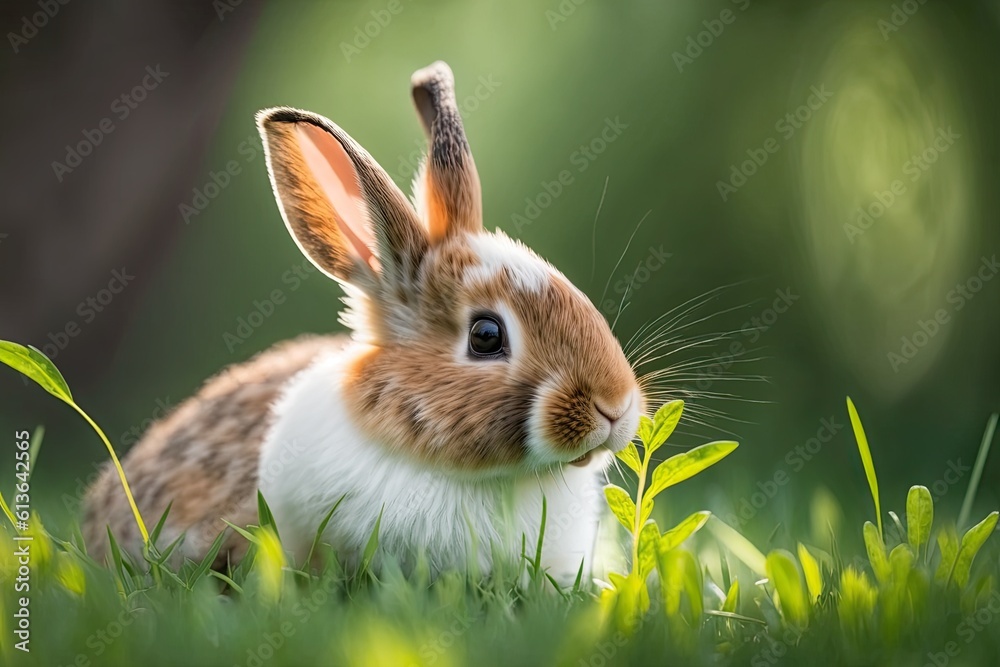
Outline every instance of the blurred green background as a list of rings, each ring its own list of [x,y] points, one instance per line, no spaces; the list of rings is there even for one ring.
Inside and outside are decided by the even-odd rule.
[[[879,469],[884,503],[898,508],[910,483],[932,484],[972,462],[990,412],[1000,409],[1000,280],[991,261],[1000,249],[998,214],[1000,3],[838,2],[433,2],[429,0],[378,0],[368,3],[265,3],[217,130],[181,201],[170,204],[177,227],[166,262],[153,270],[114,350],[100,353],[101,372],[83,388],[67,377],[79,400],[122,449],[163,407],[178,404],[215,371],[296,334],[337,330],[339,288],[314,272],[305,280],[289,278],[302,259],[282,224],[269,187],[253,120],[256,110],[280,103],[326,114],[355,137],[407,192],[423,137],[409,98],[409,75],[437,58],[452,65],[468,134],[482,179],[486,225],[517,236],[561,269],[615,320],[624,287],[633,282],[615,329],[624,342],[646,322],[700,294],[710,299],[687,317],[684,337],[729,331],[728,337],[700,347],[670,346],[676,352],[643,370],[679,365],[670,388],[705,410],[677,442],[688,445],[734,433],[742,444],[735,456],[673,493],[677,516],[708,505],[726,517],[786,472],[765,513],[772,519],[745,518],[747,532],[768,535],[776,523],[807,520],[814,488],[826,487],[847,507],[866,507],[863,475],[846,417],[844,398],[852,395],[864,420]],[[45,424],[48,430],[35,483],[61,513],[105,454],[100,442],[64,407],[8,372],[0,376],[2,432]],[[223,338],[277,288],[287,298],[238,346]],[[986,467],[978,502],[985,508],[1000,503],[1000,457]],[[939,502],[958,508],[968,476],[942,484]],[[726,392],[729,399],[683,392]]]

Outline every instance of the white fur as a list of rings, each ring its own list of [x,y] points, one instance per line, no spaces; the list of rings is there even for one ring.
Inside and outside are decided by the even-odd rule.
[[[537,294],[542,291],[554,275],[561,275],[547,262],[539,257],[530,249],[522,243],[512,239],[498,229],[495,233],[472,234],[468,238],[469,245],[479,260],[478,264],[469,269],[465,278],[492,278],[504,270],[508,271],[512,281],[520,288]]]
[[[474,564],[484,575],[492,570],[497,557],[516,565],[520,558],[523,534],[529,555],[533,554],[541,519],[543,494],[547,500],[547,526],[543,547],[543,567],[562,584],[572,583],[583,561],[585,577],[589,574],[601,505],[598,471],[609,462],[607,456],[594,456],[591,464],[584,467],[565,466],[519,476],[486,478],[435,469],[369,440],[358,431],[345,407],[340,386],[346,365],[360,347],[322,357],[292,380],[275,409],[276,419],[262,449],[260,464],[260,488],[271,508],[284,543],[298,564],[302,562],[323,517],[341,496],[345,497],[323,535],[346,563],[357,564],[381,510],[380,551],[411,567],[421,551],[435,573],[450,569],[466,570]]]

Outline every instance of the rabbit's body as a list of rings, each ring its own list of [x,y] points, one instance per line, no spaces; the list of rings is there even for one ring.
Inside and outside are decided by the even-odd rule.
[[[349,563],[356,564],[381,513],[379,540],[381,553],[392,554],[404,567],[412,565],[418,553],[425,556],[433,574],[448,569],[463,569],[474,563],[481,572],[490,572],[495,555],[516,564],[520,556],[523,534],[529,555],[533,555],[542,517],[542,496],[546,498],[547,527],[543,545],[543,565],[559,582],[572,583],[583,561],[590,565],[600,510],[599,470],[607,463],[604,453],[585,466],[558,467],[535,474],[499,475],[445,470],[370,439],[354,422],[340,381],[350,377],[349,367],[363,351],[361,345],[342,353],[325,354],[294,379],[276,407],[277,418],[261,453],[260,487],[274,515],[284,544],[301,563],[325,514],[343,497],[323,538]]]
[[[156,522],[170,504],[171,510],[158,543],[161,549],[185,532],[186,536],[179,553],[199,560],[223,528],[222,517],[240,526],[256,522],[259,451],[273,419],[272,406],[290,379],[314,361],[321,352],[343,348],[348,339],[343,336],[306,336],[277,345],[246,362],[229,367],[211,380],[196,394],[152,426],[122,462],[138,507],[147,522]],[[107,553],[109,545],[105,525],[109,526],[122,547],[137,555],[142,553],[142,540],[115,469],[109,462],[86,494],[83,531],[90,553],[99,559]],[[240,536],[230,535],[218,561],[224,564],[226,556],[238,560],[247,544]]]
[[[380,552],[407,567],[424,555],[433,571],[474,566],[487,575],[501,559],[517,565],[524,547],[532,554],[541,528],[543,497],[548,511],[542,565],[565,584],[589,569],[599,513],[598,474],[635,433],[643,401],[634,373],[601,313],[566,277],[520,242],[483,228],[480,184],[455,101],[451,71],[441,62],[413,75],[413,97],[432,145],[410,203],[371,156],[341,129],[321,116],[289,108],[269,109],[258,116],[274,193],[285,223],[302,252],[323,272],[344,286],[347,306],[341,319],[353,329],[353,342],[341,349],[329,339],[314,339],[270,352],[219,377],[150,432],[124,461],[143,514],[155,520],[171,499],[174,503],[162,540],[187,532],[184,554],[198,559],[223,527],[222,518],[238,525],[254,524],[258,484],[273,513],[284,545],[298,562],[307,554],[322,518],[343,498],[322,536],[346,562],[358,563],[379,517]],[[134,550],[138,542],[124,501],[108,471],[88,496],[87,535],[96,544],[106,522]],[[220,558],[239,559],[240,540],[231,538]]]

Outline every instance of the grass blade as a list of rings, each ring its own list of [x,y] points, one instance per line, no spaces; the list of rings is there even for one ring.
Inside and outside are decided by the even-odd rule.
[[[341,503],[347,497],[344,493],[337,501],[324,517],[318,527],[304,563],[302,567],[309,567],[313,555],[331,518]]]
[[[992,442],[1000,414],[993,413],[988,422],[979,450],[959,516],[958,521],[958,528],[964,526],[969,517],[984,467]]]
[[[220,572],[213,570],[208,571],[209,576],[213,576],[219,579],[225,583],[234,590],[242,595],[244,592],[242,588],[231,578],[225,575]]]
[[[710,532],[721,542],[743,563],[759,576],[767,576],[766,569],[766,558],[747,538],[713,514],[706,524]]]
[[[381,519],[384,511],[384,505],[377,518],[363,553],[361,565],[361,572],[367,572],[379,544],[379,535]]]
[[[535,579],[541,570],[541,557],[547,518],[547,500],[544,494],[542,497],[542,511],[538,539],[536,543],[535,559],[533,565]]]
[[[38,457],[45,432],[44,426],[38,425],[30,438],[29,461],[30,465],[28,475],[29,483],[36,467]]]
[[[883,530],[878,483],[869,445],[856,409],[851,399],[847,396],[847,407],[860,454],[875,506],[879,538],[883,537]]]

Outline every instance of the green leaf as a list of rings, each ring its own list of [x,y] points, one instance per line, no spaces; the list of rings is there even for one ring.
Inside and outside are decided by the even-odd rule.
[[[941,585],[945,585],[950,582],[957,559],[960,545],[955,527],[951,525],[947,525],[937,533],[937,541],[941,557],[939,564],[934,576],[935,582]]]
[[[259,489],[257,493],[258,515],[258,525],[262,528],[271,528],[274,532],[275,536],[280,539],[277,526],[272,513],[261,491]]]
[[[782,614],[787,623],[800,628],[807,627],[810,607],[802,580],[802,576],[793,555],[785,550],[777,549],[768,554],[766,561],[767,574],[778,595]]]
[[[929,491],[925,486],[916,485],[911,487],[908,493],[906,503],[907,533],[907,541],[919,557],[922,546],[929,542],[934,513],[933,500]]]
[[[683,619],[689,628],[698,628],[703,610],[701,571],[693,555],[685,550],[674,549],[665,552],[659,551],[657,564],[659,568],[664,607],[668,620]],[[682,604],[686,601],[687,605]]]
[[[640,532],[638,544],[638,572],[641,579],[645,580],[648,575],[652,572],[656,565],[657,545],[660,537],[658,528],[655,521],[650,521],[644,525]]]
[[[637,434],[641,441],[644,445],[650,441],[653,431],[654,425],[652,419],[644,415],[641,414]]]
[[[225,519],[222,519],[222,521],[252,544],[259,545],[260,541],[259,537],[251,532],[241,527],[236,525]]]
[[[361,568],[361,572],[367,572],[379,544],[379,536],[380,526],[384,505],[381,509],[362,555]]]
[[[636,473],[639,474],[641,470],[641,462],[636,445],[630,441],[626,446],[626,447],[616,453],[617,458],[622,461],[631,469]]]
[[[222,530],[216,537],[205,556],[189,577],[186,586],[190,588],[209,570],[218,555],[226,535],[226,531]]]
[[[973,562],[980,549],[995,529],[1000,512],[994,511],[978,524],[969,529],[962,538],[954,571],[953,579],[960,588],[964,588],[968,582]]]
[[[888,580],[890,571],[885,549],[880,533],[874,524],[867,520],[864,525],[863,532],[864,540],[869,560],[878,583],[882,583]]]
[[[757,547],[739,532],[717,517],[713,515],[711,520],[707,523],[709,531],[733,553],[738,559],[759,576],[766,576],[766,559]]]
[[[653,472],[651,485],[644,497],[651,499],[667,488],[696,475],[725,457],[738,447],[738,443],[730,441],[718,441],[699,446],[670,458],[658,465]]]
[[[847,407],[865,472],[875,506],[878,530],[880,539],[883,533],[878,483],[869,445],[856,409],[851,399],[847,396]]]
[[[652,421],[652,428],[647,438],[643,442],[649,456],[665,443],[676,427],[682,415],[684,404],[683,400],[674,400],[663,405],[656,412]]]
[[[650,607],[650,602],[646,582],[634,574],[626,576],[615,573],[609,573],[609,578],[613,586],[614,595],[607,599],[613,601],[614,621],[618,630],[628,636],[632,635],[640,626],[641,620]]]
[[[167,519],[171,510],[173,501],[171,500],[162,514],[150,535],[149,544],[150,548],[156,548],[156,544]]]
[[[892,549],[887,560],[893,581],[901,586],[905,585],[913,568],[913,564],[915,559],[915,553],[908,544],[902,543]]]
[[[12,342],[0,340],[0,361],[21,373],[41,386],[51,394],[68,403],[73,403],[73,398],[67,383],[58,369],[42,352],[31,346],[27,347]]]
[[[821,571],[817,560],[802,543],[798,543],[797,548],[800,563],[801,563],[810,602],[815,604],[822,592],[823,588],[823,583]]]
[[[738,580],[734,580],[731,585],[724,600],[721,611],[732,613],[736,613],[739,605],[739,584]]]
[[[630,534],[634,532],[635,526],[636,508],[634,502],[626,490],[612,484],[604,486],[605,495],[609,506],[613,513],[622,525],[628,530]]]
[[[16,527],[18,522],[12,511],[11,511],[9,507],[1,492],[0,494],[0,509],[10,522],[12,526]]]
[[[25,347],[13,342],[0,340],[0,361],[20,372],[40,385],[47,391],[61,400],[74,409],[96,432],[106,447],[118,474],[119,478],[145,545],[149,544],[149,534],[136,504],[119,459],[110,441],[101,429],[85,411],[76,404],[65,380],[54,364],[40,351],[33,347]]]
[[[219,579],[225,583],[236,592],[242,595],[244,594],[244,590],[229,577],[220,572],[213,570],[209,570],[208,574]]]
[[[679,546],[687,539],[705,525],[705,524],[712,515],[710,511],[699,511],[688,516],[673,528],[667,531],[659,538],[658,549],[663,552],[671,550]]]
[[[654,501],[652,496],[645,492],[642,503],[639,521],[640,525],[644,525],[647,520],[651,517],[654,506]]]

